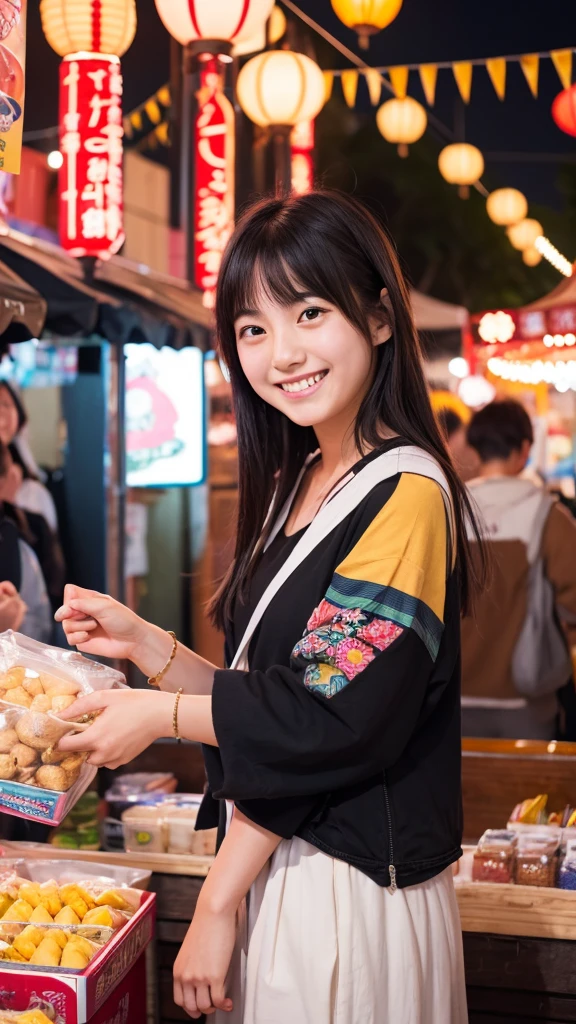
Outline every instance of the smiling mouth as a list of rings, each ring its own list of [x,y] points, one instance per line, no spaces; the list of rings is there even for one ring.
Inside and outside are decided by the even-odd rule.
[[[312,388],[316,388],[319,383],[326,377],[328,370],[324,370],[305,378],[295,381],[283,383],[277,386],[287,393],[292,394],[305,392]]]

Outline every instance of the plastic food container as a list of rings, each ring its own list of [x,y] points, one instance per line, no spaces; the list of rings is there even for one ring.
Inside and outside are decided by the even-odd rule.
[[[558,865],[558,856],[560,841],[560,832],[555,836],[548,836],[537,833],[522,833],[519,838],[516,860],[515,879],[517,884],[544,887],[555,887]]]
[[[179,855],[214,855],[217,829],[195,832],[195,826],[198,810],[203,797],[198,794],[175,794],[156,799],[152,802],[131,807],[122,814],[125,849],[130,852],[140,852],[169,853]]]
[[[508,830],[487,830],[481,838],[473,857],[472,879],[476,882],[505,883],[514,882],[514,869],[518,838],[516,833]]]
[[[0,809],[6,813],[53,825],[60,823],[95,778],[96,768],[86,764],[84,754],[67,754],[57,750],[58,741],[69,730],[69,725],[58,719],[58,714],[74,703],[77,697],[94,690],[125,686],[124,678],[121,674],[87,659],[78,654],[47,646],[8,630],[0,636]]]

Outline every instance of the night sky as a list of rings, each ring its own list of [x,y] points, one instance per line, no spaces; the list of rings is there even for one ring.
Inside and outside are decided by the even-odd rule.
[[[576,8],[570,0],[523,1],[517,0],[436,0],[404,0],[403,8],[394,23],[371,41],[368,62],[378,65],[477,58],[546,50],[576,45]],[[484,68],[475,70],[470,107],[466,108],[465,139],[478,145],[487,156],[488,186],[514,185],[524,190],[531,201],[547,203],[561,209],[563,200],[555,185],[559,159],[576,161],[576,141],[558,130],[551,119],[550,105],[562,86],[550,61],[541,61],[539,98],[534,101],[519,66],[509,66],[506,101],[499,102]],[[139,21],[136,39],[123,60],[125,83],[125,111],[135,108],[169,78],[169,40],[157,15],[153,0],[137,0]],[[54,126],[57,120],[57,75],[59,59],[43,38],[37,0],[29,0],[27,86],[25,129],[27,133]],[[342,25],[332,11],[330,0],[302,0],[301,7],[353,50],[364,56],[357,48],[354,34]],[[435,113],[449,128],[453,128],[457,93],[450,71],[439,71]],[[322,45],[318,53],[323,66],[347,67],[341,56]],[[417,74],[411,74],[409,91],[415,98],[423,100]],[[504,160],[503,154],[537,154],[538,160]],[[46,149],[53,148],[49,140],[30,140],[32,144]]]

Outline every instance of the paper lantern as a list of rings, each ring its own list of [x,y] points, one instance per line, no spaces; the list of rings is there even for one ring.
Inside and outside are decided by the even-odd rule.
[[[552,105],[552,117],[558,127],[564,132],[571,136],[576,136],[576,83],[569,88],[562,91],[555,99]]]
[[[279,6],[275,5],[272,10],[268,24],[264,23],[254,36],[240,42],[233,47],[233,56],[242,56],[256,53],[261,50],[265,49],[267,43],[273,44],[279,41],[285,34],[287,26],[286,18],[283,11]]]
[[[317,64],[305,55],[287,50],[274,50],[257,55],[247,62],[240,72],[237,82],[237,95],[240,105],[248,117],[261,127],[276,126],[292,126],[299,122],[315,118],[324,105],[325,91],[323,74]]]
[[[136,29],[136,7],[135,0],[41,0],[40,9],[43,31],[51,47],[61,56],[79,52],[91,52],[122,56],[132,43]]]
[[[271,12],[274,0],[155,0],[157,11],[168,32],[183,45],[200,40],[238,42],[252,38],[262,29]]]
[[[468,186],[475,183],[481,176],[484,170],[484,159],[479,149],[469,143],[455,143],[447,146],[440,152],[438,162],[440,172],[448,183],[460,186],[460,194],[464,199],[468,194]]]
[[[527,266],[533,267],[539,264],[543,258],[542,255],[535,246],[531,246],[524,250],[522,255],[523,261]]]
[[[402,99],[391,99],[385,102],[378,110],[376,116],[377,125],[380,132],[387,141],[398,145],[398,154],[403,157],[408,156],[408,145],[415,142],[422,137],[426,129],[427,123],[427,115],[423,106],[409,96]]]
[[[529,218],[525,218],[517,224],[510,226],[507,230],[507,235],[513,247],[520,251],[528,249],[534,245],[537,238],[543,234],[543,230],[542,226],[537,220]]]
[[[349,28],[353,29],[358,35],[360,48],[368,49],[370,36],[377,33],[389,25],[396,17],[401,9],[403,0],[331,0],[332,6],[339,19]]]
[[[516,189],[510,188],[501,188],[494,191],[488,196],[486,204],[488,215],[495,224],[502,226],[511,226],[524,219],[528,211],[528,203],[523,193]]]

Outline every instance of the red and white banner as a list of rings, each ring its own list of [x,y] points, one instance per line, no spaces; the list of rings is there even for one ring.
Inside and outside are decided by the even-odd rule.
[[[195,123],[194,256],[194,280],[204,294],[204,305],[213,307],[217,279],[224,249],[234,227],[234,108],[222,91],[223,78],[218,57],[213,57],[200,65],[200,86],[197,96],[198,108]]]
[[[122,80],[119,58],[109,55],[80,53],[64,58],[60,67],[60,148],[64,161],[59,173],[60,208],[59,213],[59,232],[61,245],[74,257],[89,256],[105,259],[117,252],[124,240],[122,212],[123,206],[122,182],[123,132],[121,99],[122,95]]]

